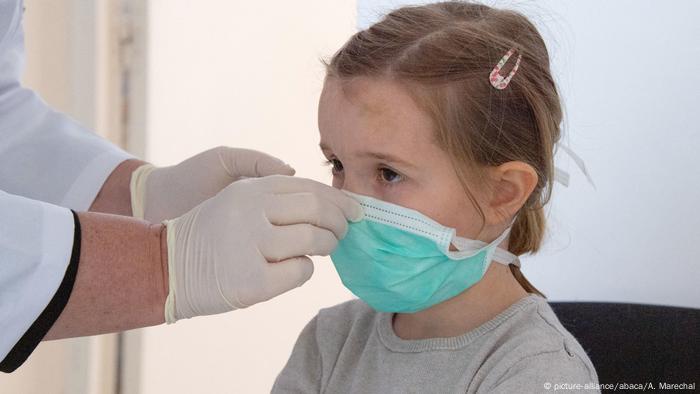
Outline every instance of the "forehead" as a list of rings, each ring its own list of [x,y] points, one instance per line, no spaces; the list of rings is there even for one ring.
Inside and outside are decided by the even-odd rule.
[[[345,140],[349,139],[356,143],[369,144],[402,143],[425,143],[433,140],[433,123],[427,113],[421,109],[404,86],[388,79],[362,77],[349,80],[340,80],[336,78],[328,78],[325,83],[319,106],[319,126],[323,143],[330,144],[339,139]]]

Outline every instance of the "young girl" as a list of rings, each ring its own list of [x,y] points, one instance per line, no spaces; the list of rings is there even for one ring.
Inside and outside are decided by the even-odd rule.
[[[327,77],[318,109],[322,151],[332,166],[333,184],[358,199],[365,209],[365,218],[353,224],[331,257],[343,283],[360,298],[322,311],[303,329],[287,364],[275,382],[272,392],[387,393],[508,393],[545,392],[561,384],[596,386],[597,374],[585,351],[560,323],[543,296],[521,273],[517,256],[538,251],[545,231],[544,207],[550,196],[554,172],[553,150],[560,137],[561,108],[544,42],[534,26],[520,13],[457,1],[397,9],[373,26],[354,35],[327,65]]]

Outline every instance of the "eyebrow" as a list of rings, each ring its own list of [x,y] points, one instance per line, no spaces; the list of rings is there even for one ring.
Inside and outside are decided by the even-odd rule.
[[[398,157],[387,153],[379,152],[366,151],[358,154],[357,156],[362,157],[368,157],[404,165],[405,166],[413,168],[416,168],[416,165]],[[321,143],[319,146],[322,151],[330,151],[329,147]]]

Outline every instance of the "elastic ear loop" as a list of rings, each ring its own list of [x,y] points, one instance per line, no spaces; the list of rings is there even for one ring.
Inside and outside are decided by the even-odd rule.
[[[557,147],[563,150],[574,162],[579,169],[585,176],[590,184],[596,189],[596,187],[591,176],[586,167],[583,159],[578,155],[569,147],[563,144],[557,143]],[[570,178],[569,173],[555,166],[554,180],[566,187],[568,187]]]
[[[515,221],[515,217],[509,224],[502,234],[500,235],[489,244],[483,241],[457,237],[454,229],[451,229],[453,233],[446,250],[446,255],[452,259],[465,259],[476,255],[485,249],[490,247],[490,251],[486,254],[489,260],[493,259],[499,263],[506,265],[513,263],[519,267],[520,263],[517,256],[499,247],[499,246],[509,235]],[[449,244],[454,245],[458,250],[457,252],[453,251],[449,251]]]

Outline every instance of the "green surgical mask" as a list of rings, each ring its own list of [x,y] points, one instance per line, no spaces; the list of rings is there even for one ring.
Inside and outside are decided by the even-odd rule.
[[[345,192],[360,202],[364,210],[364,218],[358,222],[350,222],[348,232],[330,256],[343,283],[351,292],[378,311],[412,313],[425,309],[458,295],[481,280],[492,260],[505,265],[512,264],[520,266],[517,256],[497,247],[509,235],[510,227],[491,243],[457,237],[455,229],[443,226],[417,211],[369,197]],[[458,250],[450,251],[450,245]]]

